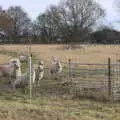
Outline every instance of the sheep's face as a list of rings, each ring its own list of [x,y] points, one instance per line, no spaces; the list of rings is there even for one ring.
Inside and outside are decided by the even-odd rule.
[[[39,63],[38,64],[43,66],[44,64],[44,62],[43,61],[39,61]]]
[[[22,56],[19,56],[20,63],[21,62],[27,62],[28,58],[28,56],[21,55]]]
[[[19,66],[15,64],[13,65],[15,69],[15,70],[19,69]]]
[[[39,71],[43,71],[44,67],[44,62],[43,61],[39,61],[38,66]]]
[[[12,59],[9,61],[9,65],[13,68],[13,70],[17,71],[16,70],[20,69],[20,67],[21,65],[19,60],[17,59]]]
[[[16,70],[20,68],[20,67],[17,63],[16,61],[12,61],[10,64],[10,66],[14,68]]]
[[[61,72],[62,68],[62,66],[59,60],[58,62],[57,60],[56,65],[56,70],[57,68],[58,72]]]
[[[61,66],[60,62],[57,62],[56,64],[58,68],[61,68]]]
[[[10,65],[13,66],[16,64],[16,66],[19,66],[20,68],[21,64],[19,60],[20,59],[11,59],[9,62]]]
[[[43,65],[38,65],[38,68],[41,73],[44,69]]]

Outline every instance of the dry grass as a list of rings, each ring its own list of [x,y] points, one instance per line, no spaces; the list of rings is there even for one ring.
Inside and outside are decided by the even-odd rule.
[[[41,84],[40,88],[37,88],[33,90],[33,100],[31,100],[31,105],[29,100],[27,100],[28,96],[29,95],[25,96],[19,91],[16,92],[18,93],[14,93],[8,89],[9,90],[2,91],[2,89],[0,89],[0,118],[3,120],[57,120],[118,120],[120,119],[119,115],[120,111],[120,104],[114,103],[113,104],[108,102],[107,103],[94,101],[95,100],[88,100],[84,99],[80,96],[79,100],[75,99],[74,100],[72,95],[72,98],[70,93],[71,93],[70,89],[66,86],[62,86],[58,80],[62,78],[56,78],[58,79],[54,80],[45,72],[45,77]],[[63,45],[32,45],[32,52],[36,55],[38,59],[42,59],[49,63],[52,56],[56,56],[60,57],[63,61],[67,61],[68,57],[74,57],[73,61],[86,63],[107,63],[107,57],[111,57],[116,60],[120,58],[120,47],[117,45],[107,46],[99,45],[95,46],[93,45],[89,45],[81,46],[81,48],[70,50],[65,49]],[[23,52],[23,53],[27,52],[28,48],[27,47],[29,46],[21,45],[0,45],[0,50],[4,50],[3,49],[20,53]],[[7,63],[9,58],[9,54],[5,55],[0,54],[0,63]],[[66,79],[66,73],[63,73],[62,77],[65,77],[62,79]],[[97,91],[96,94],[98,97],[101,93]],[[93,96],[94,97],[93,91],[89,91]],[[85,90],[83,94],[87,94]],[[76,77],[80,77],[79,75]],[[81,79],[83,79],[83,75]],[[71,92],[75,92],[77,91],[73,91]],[[77,97],[77,92],[76,95]]]
[[[52,97],[53,98],[49,98],[49,100],[46,98],[40,98],[32,101],[30,105],[29,103],[31,102],[27,101],[25,102],[27,103],[4,101],[0,101],[0,116],[1,120],[119,120],[120,105],[119,104],[101,103],[93,101],[87,100],[74,100],[64,99]]]
[[[9,56],[0,54],[0,64],[4,64],[8,63],[10,57]]]
[[[70,57],[74,58],[73,61],[77,61],[91,63],[102,63],[107,62],[108,57],[116,58],[120,58],[120,46],[118,45],[81,45],[81,47],[77,49],[72,50],[68,50],[63,47],[66,45],[32,45],[32,52],[38,57],[36,58],[42,59],[49,62],[52,56],[56,56],[60,57],[63,61],[68,61],[66,60]],[[6,50],[22,52],[24,53],[28,51],[28,45],[0,45],[0,49],[4,49],[3,48]]]

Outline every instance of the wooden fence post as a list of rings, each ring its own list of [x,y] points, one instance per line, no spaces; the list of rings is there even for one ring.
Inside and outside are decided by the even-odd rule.
[[[111,98],[111,60],[112,59],[108,58],[108,93]]]
[[[72,73],[71,62],[71,58],[68,59],[69,67],[69,78],[72,82]]]

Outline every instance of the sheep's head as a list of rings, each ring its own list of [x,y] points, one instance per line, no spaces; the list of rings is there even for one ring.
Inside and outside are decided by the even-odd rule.
[[[58,62],[56,62],[57,67],[60,68],[61,68],[61,64],[58,60]]]
[[[38,65],[44,65],[44,61],[39,61]]]
[[[58,72],[61,72],[62,70],[62,66],[60,61],[56,61],[55,65],[56,63],[56,68]]]
[[[9,62],[10,65],[13,66],[16,64],[16,65],[20,67],[21,65],[20,60],[18,59],[11,59]]]
[[[16,64],[13,65],[15,70],[19,69],[19,66]]]
[[[38,69],[41,71],[45,70],[44,69],[44,62],[43,61],[39,61],[38,65]]]
[[[28,56],[23,55],[19,56],[20,63],[21,62],[27,62],[28,60]]]

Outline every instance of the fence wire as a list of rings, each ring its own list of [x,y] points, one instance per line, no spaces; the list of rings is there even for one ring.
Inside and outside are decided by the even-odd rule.
[[[101,62],[100,64],[82,63],[69,60],[67,61],[69,62],[62,62],[64,65],[65,66],[64,71],[69,77],[69,81],[72,81],[73,85],[74,92],[72,93],[77,97],[81,97],[81,96],[94,98],[101,99],[116,100],[120,100],[120,63],[118,62],[112,63],[110,58],[108,58],[108,63],[102,64]]]

